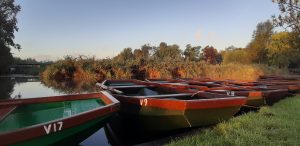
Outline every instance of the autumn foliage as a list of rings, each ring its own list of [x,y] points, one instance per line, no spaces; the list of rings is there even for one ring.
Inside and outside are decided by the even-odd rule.
[[[187,60],[177,48],[176,46],[172,45],[170,46],[163,46],[164,50],[160,52],[158,57],[156,52],[162,48],[160,47],[143,46],[149,49],[138,49],[134,50],[126,48],[120,54],[113,58],[103,59],[98,60],[94,58],[88,58],[81,56],[76,58],[68,56],[52,65],[48,66],[46,70],[41,74],[43,79],[48,80],[66,81],[71,80],[77,82],[81,81],[92,82],[101,81],[105,79],[128,79],[132,78],[136,79],[157,78],[194,78],[207,77],[217,79],[253,80],[255,80],[261,75],[272,73],[283,73],[275,69],[276,72],[272,71],[269,66],[259,65],[250,65],[237,63],[219,64],[216,56],[221,55],[212,47],[206,47],[205,51],[202,52],[198,61]],[[166,57],[162,57],[163,52],[167,53]],[[175,49],[174,53],[172,56],[172,50]]]

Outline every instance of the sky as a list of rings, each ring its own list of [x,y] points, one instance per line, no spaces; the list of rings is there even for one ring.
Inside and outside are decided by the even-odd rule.
[[[21,45],[22,50],[18,51],[14,48],[12,52],[15,57],[28,58],[34,58],[40,61],[60,59],[67,55],[77,56],[79,55],[94,56],[100,58],[112,57],[116,55],[125,48],[130,47],[135,50],[145,44],[149,44],[153,46],[158,46],[160,42],[165,42],[170,45],[177,44],[184,50],[187,44],[204,47],[210,45],[220,50],[224,49],[232,45],[236,47],[245,47],[250,41],[257,24],[270,19],[272,15],[276,15],[279,13],[277,5],[270,0],[16,0],[16,4],[21,5],[21,10],[17,15],[19,31],[15,33],[15,42]]]

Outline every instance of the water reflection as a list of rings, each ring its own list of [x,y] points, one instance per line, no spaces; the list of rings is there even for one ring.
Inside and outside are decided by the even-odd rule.
[[[81,82],[65,81],[64,82],[48,81],[49,82],[42,81],[37,77],[25,77],[27,78],[21,77],[0,77],[0,99],[4,99],[11,98],[15,99],[26,98],[33,98],[38,97],[53,96],[69,94],[82,93],[97,92],[97,88],[94,85],[94,83]]]
[[[141,145],[160,145],[168,143],[173,139],[176,137],[181,137],[182,133],[183,135],[187,135],[189,134],[191,129],[184,129],[173,131],[151,131],[148,129],[141,127],[139,123],[134,119],[118,115],[117,115],[113,117],[113,119],[104,127],[106,135],[108,139],[110,144],[114,146],[120,146]],[[199,130],[197,129],[193,129],[197,131]]]
[[[16,82],[10,79],[12,78],[6,77],[0,77],[0,99],[6,99],[11,97],[11,93],[15,90],[13,90],[15,83]]]
[[[82,146],[100,146],[98,145],[105,146],[110,146],[110,144],[107,138],[106,137],[104,130],[104,128],[102,128],[99,130],[97,129],[95,133],[91,136],[89,137],[81,143],[79,144]]]
[[[97,89],[94,82],[74,81],[72,80],[68,81],[64,81],[58,82],[54,80],[48,81],[50,80],[42,80],[41,83],[47,87],[52,89],[61,93],[67,94],[82,93],[96,92],[97,90]]]

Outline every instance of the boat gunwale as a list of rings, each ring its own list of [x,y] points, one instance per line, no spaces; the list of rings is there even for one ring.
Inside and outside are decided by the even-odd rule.
[[[139,80],[133,79],[120,79],[116,80],[105,80],[100,83],[101,84],[105,85],[105,86],[109,86],[110,85],[106,85],[106,84],[110,82],[110,83],[123,82],[134,83],[138,85],[140,84],[149,83],[149,82]]]
[[[193,93],[198,92],[196,91],[192,91],[192,89],[195,89],[201,91],[205,91],[209,92],[215,90],[227,90],[237,92],[243,94],[248,94],[248,97],[252,97],[254,94],[256,98],[256,96],[261,95],[269,94],[273,92],[287,92],[288,90],[289,89],[271,88],[255,88],[251,86],[238,87],[228,86],[212,87],[210,88],[206,86],[190,85],[186,85],[182,84],[182,85],[175,84],[162,83],[164,84],[158,83],[151,83],[150,85],[143,82],[139,82],[138,80],[132,80],[140,83],[138,84],[143,84],[145,85],[119,86],[107,86],[102,84],[103,87],[104,85],[106,89],[113,91],[118,90],[115,92],[120,93],[122,93],[122,91],[119,91],[118,88],[120,89],[125,88],[131,88],[148,87],[155,86],[167,88],[172,88],[172,89],[184,92]],[[128,81],[132,81],[130,80],[125,80]],[[218,94],[222,94],[224,93],[220,93]],[[215,93],[217,92],[212,92]]]
[[[115,88],[119,89],[126,88],[141,88],[150,87],[146,85],[129,85],[127,86],[107,86],[107,88],[114,88],[115,90]]]
[[[190,93],[169,94],[162,95],[158,97],[156,96],[129,96],[117,94],[113,94],[121,103],[124,102],[141,106],[142,107],[158,107],[164,109],[187,110],[185,109],[203,109],[202,106],[189,107],[188,105],[191,104],[203,104],[201,105],[207,104],[206,108],[219,108],[233,106],[233,105],[237,106],[241,106],[245,104],[247,99],[247,97],[243,96],[228,96],[223,94],[203,92],[200,93],[208,94],[212,94],[220,96],[224,96],[223,97],[211,98],[188,99],[167,99],[173,97],[178,97],[191,96],[194,94]],[[170,102],[173,103],[178,104],[178,107],[171,107],[163,105],[160,106],[156,105],[151,105],[151,102],[154,103],[158,104]],[[232,103],[227,103],[226,105],[222,105],[222,103],[225,103],[230,101]],[[147,100],[147,104],[142,104],[145,103],[145,100]],[[220,103],[218,104],[209,104],[211,103]],[[237,104],[233,102],[238,102],[238,104]]]
[[[161,86],[166,86],[172,88],[179,88],[177,89],[184,88],[186,90],[196,89],[202,91],[206,91],[208,92],[216,90],[225,90],[237,92],[242,93],[252,93],[261,92],[261,94],[263,94],[273,92],[284,92],[288,91],[288,89],[272,88],[257,88],[249,86],[245,87],[237,87],[227,86],[217,87],[205,88],[206,86],[188,85],[167,85],[165,84]]]
[[[195,109],[193,110],[200,109],[207,109],[220,108],[236,106],[242,106],[246,103],[247,99],[247,97],[241,96],[236,96],[228,98],[222,98],[202,99],[181,100],[168,99],[164,98],[142,98],[126,96],[119,95],[115,95],[120,101],[120,102],[132,104],[137,105],[141,107],[154,107],[163,109],[174,110],[182,110]],[[170,106],[170,103],[175,104],[177,105],[175,106]],[[147,105],[145,101],[145,100],[147,100]],[[144,105],[142,101],[144,101]],[[193,104],[193,106],[189,105]],[[213,103],[215,104],[210,104]]]
[[[125,95],[112,93],[115,96],[120,96],[129,98],[144,99],[148,98],[161,99],[168,98],[176,96],[189,96],[199,92],[200,93],[199,91],[201,91],[201,93],[214,94],[221,96],[224,96],[224,94],[212,93],[205,92],[205,90],[193,91],[187,89],[190,87],[199,87],[195,85],[169,85],[157,83],[151,83],[153,84],[148,84],[136,86],[137,85],[129,86],[108,86],[101,84],[101,86],[100,87],[110,91],[111,92],[111,91],[115,92],[117,89],[117,92],[115,93],[122,93],[122,91],[119,91],[118,88],[136,88],[151,87],[155,87],[169,89],[173,89],[179,93],[170,94],[154,95]],[[227,99],[228,97],[232,98],[235,97],[239,97],[237,96],[228,96],[228,94],[225,98]],[[212,99],[222,99],[222,97],[217,97],[219,98],[210,98]],[[210,99],[208,98],[203,98],[200,100],[205,100]],[[191,100],[180,100],[183,101],[193,101]],[[221,87],[214,87],[217,88],[223,88]],[[185,89],[180,89],[180,88],[184,88]],[[199,100],[200,98],[199,99],[195,99],[195,100]],[[241,96],[245,98],[247,97]]]
[[[38,97],[32,98],[14,99],[9,99],[0,101],[0,106],[17,105],[29,104],[42,103],[55,102],[64,101],[77,100],[92,99],[97,98],[102,94],[98,92],[94,92],[94,93],[74,94],[63,95],[53,96]],[[112,99],[111,96],[110,99]],[[108,104],[107,102],[106,104]]]
[[[146,106],[150,106],[149,104],[151,104],[151,102],[156,102],[156,105],[150,105],[153,107],[157,107],[165,109],[175,109],[179,110],[194,109],[199,109],[203,106],[198,106],[192,105],[194,106],[190,107],[189,104],[193,104],[198,103],[199,105],[202,103],[220,103],[218,104],[210,104],[209,108],[219,108],[231,106],[241,106],[245,104],[247,100],[247,97],[243,96],[230,96],[222,94],[206,92],[204,91],[195,91],[187,90],[186,87],[192,85],[171,85],[156,83],[152,83],[150,84],[142,82],[138,83],[143,84],[148,87],[155,87],[169,89],[173,89],[177,92],[180,92],[176,94],[151,95],[143,96],[138,95],[138,96],[125,95],[119,94],[123,92],[121,91],[120,91],[112,86],[107,86],[102,83],[102,86],[99,87],[101,87],[107,90],[108,90],[122,103],[126,102],[132,104],[142,106],[140,107]],[[190,99],[191,100],[183,99],[179,99],[175,100],[173,99],[169,99],[167,98],[173,97],[192,96],[200,93],[208,95],[213,94],[219,97],[212,98],[208,98]],[[164,105],[159,105],[160,103],[158,102],[165,102],[163,103],[171,102],[179,105],[177,106],[179,107],[171,107]],[[124,87],[123,85],[123,89],[126,88],[135,88],[134,86],[130,86]],[[230,101],[233,103],[228,103],[225,105],[221,105],[222,103]],[[142,100],[147,100],[148,104],[145,105]],[[129,81],[131,80],[127,80],[125,81]]]
[[[155,83],[167,84],[170,83],[187,83],[187,80],[181,79],[180,78],[176,79],[162,79],[164,78],[160,79],[156,79],[146,78],[145,80],[146,82]]]

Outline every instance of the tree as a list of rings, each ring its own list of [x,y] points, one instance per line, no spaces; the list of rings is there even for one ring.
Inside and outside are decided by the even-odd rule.
[[[226,48],[225,47],[225,51],[228,51],[233,50],[238,48],[232,45],[230,46]]]
[[[13,0],[1,0],[0,3],[0,55],[1,59],[0,66],[0,73],[3,73],[7,66],[11,64],[13,59],[12,55],[10,52],[11,47],[13,47],[17,49],[21,49],[20,45],[15,43],[13,39],[14,39],[14,32],[19,30],[18,29],[17,25],[16,27],[17,21],[16,15],[20,10],[21,9],[19,5],[15,5]]]
[[[217,63],[217,59],[218,53],[217,49],[216,49],[212,46],[206,46],[202,51],[202,56],[205,61],[210,64],[215,64]]]
[[[7,67],[11,64],[12,64],[13,60],[13,57],[11,53],[10,52],[10,48],[1,44],[0,49],[0,56],[1,60],[0,63],[0,74],[7,73],[8,73]]]
[[[267,51],[266,47],[269,42],[271,37],[273,33],[273,26],[272,24],[269,20],[261,23],[260,23],[256,26],[256,30],[253,33],[253,38],[249,44],[247,46],[248,50],[251,55],[252,61],[256,63],[266,63],[267,61]]]
[[[14,57],[13,63],[16,64],[27,64],[38,63],[42,63],[40,62],[39,62],[35,59],[34,58],[30,58],[22,59],[18,57]]]
[[[275,25],[276,26],[284,27],[285,29],[290,28],[295,32],[298,34],[300,34],[300,1],[298,0],[272,0],[273,2],[278,4],[281,14],[278,16],[272,16],[273,18],[273,22]]]
[[[298,49],[299,52],[300,50],[300,1],[298,0],[272,0],[273,2],[278,4],[281,14],[278,16],[272,16],[273,18],[273,22],[275,26],[279,26],[285,28],[286,30],[290,29],[292,33],[288,35],[290,35],[290,36],[293,40],[292,46],[294,48]]]
[[[14,38],[14,31],[18,31],[18,27],[16,26],[17,22],[16,14],[17,16],[17,14],[20,10],[21,9],[19,5],[15,5],[14,2],[14,0],[1,0],[0,3],[0,23],[0,31],[1,35],[0,36],[0,43],[3,44],[8,47],[12,46],[18,49],[20,49],[20,45],[15,43],[13,40]]]
[[[159,46],[154,54],[154,56],[160,60],[161,61],[169,61],[173,60],[174,61],[182,59],[181,55],[182,55],[178,45],[174,44],[175,45],[170,45],[168,46],[165,42],[161,42]]]
[[[153,46],[151,46],[147,44],[143,45],[140,49],[135,49],[133,52],[133,53],[135,64],[144,65],[145,62],[148,61],[151,56],[154,52],[155,51],[155,47]]]
[[[149,58],[155,47],[153,47],[149,45],[146,44],[142,46],[141,49],[143,56],[144,59],[147,60]]]
[[[240,48],[234,48],[236,49],[232,49],[222,52],[223,62],[225,64],[231,63],[235,63],[250,64],[252,61],[249,53],[247,52],[250,52],[246,49]]]
[[[294,40],[291,34],[292,33],[285,32],[282,32],[272,35],[271,40],[267,48],[268,48],[268,52],[269,64],[277,66],[281,68],[284,67],[288,67],[291,63],[295,62],[300,58],[299,51],[291,45]]]
[[[185,58],[185,60],[194,61],[198,61],[200,57],[200,52],[201,46],[192,47],[189,43],[187,46],[186,44],[186,48],[183,54],[184,54]]]
[[[130,65],[134,59],[134,55],[131,48],[124,48],[126,49],[122,49],[124,50],[118,54],[118,55],[113,58],[114,61],[120,65]]]

